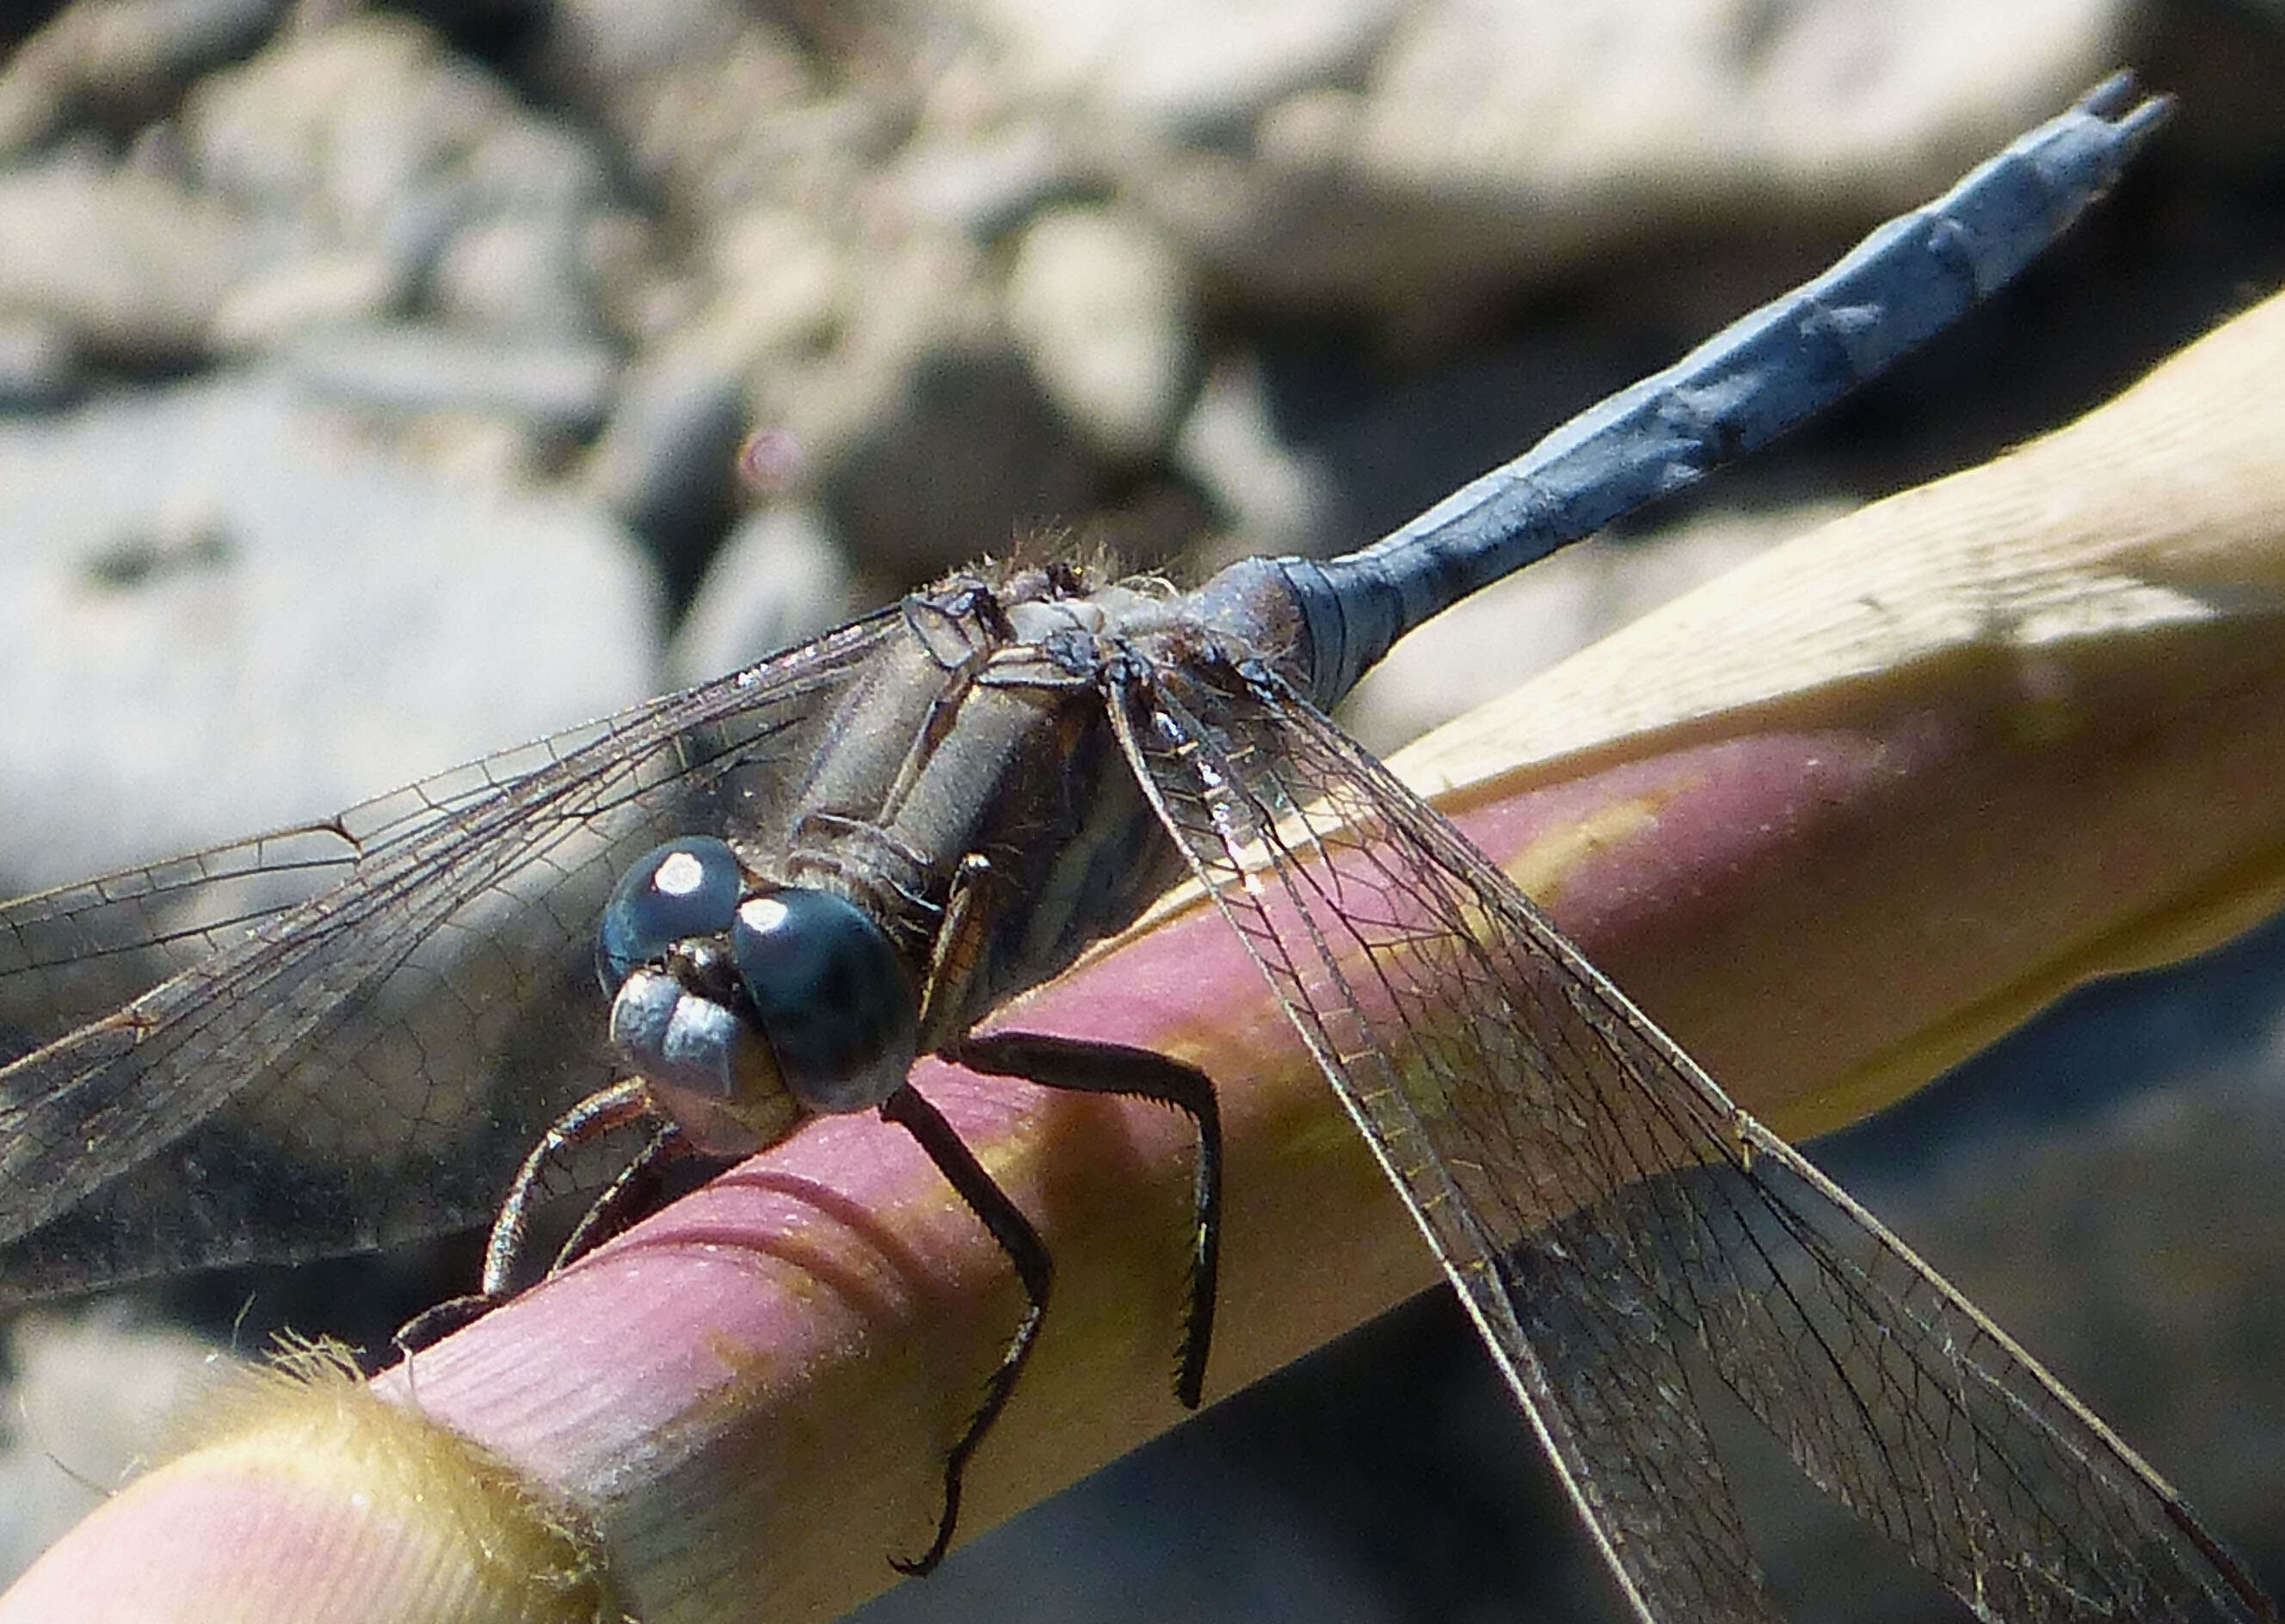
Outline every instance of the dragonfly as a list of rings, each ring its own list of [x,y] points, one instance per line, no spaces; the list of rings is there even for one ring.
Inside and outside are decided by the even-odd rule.
[[[1752,449],[1878,372],[2011,278],[2109,185],[2164,114],[2120,77],[1835,264],[1371,546],[1339,559],[1247,559],[1190,592],[1053,561],[978,567],[761,664],[291,830],[49,891],[0,906],[0,1023],[22,1035],[0,1077],[0,1306],[195,1267],[311,1257],[492,1221],[484,1297],[501,1293],[527,1218],[594,1130],[662,1120],[634,1169],[678,1151],[742,1155],[825,1113],[871,1110],[913,1135],[1009,1257],[1029,1305],[945,1468],[939,1526],[908,1571],[932,1567],[954,1536],[963,1469],[1012,1395],[1048,1306],[1053,1270],[1039,1234],[906,1076],[920,1055],[1056,1087],[1144,1096],[1186,1112],[1197,1135],[1190,1307],[1175,1392],[1195,1406],[1209,1356],[1220,1219],[1219,1131],[1211,1079],[1140,1049],[978,1027],[1185,879],[1202,884],[1250,953],[1442,1262],[1631,1609],[1648,1621],[1779,1617],[1692,1389],[1714,1382],[1777,1436],[1802,1471],[1986,1619],[2267,1620],[2276,1609],[2163,1479],[1880,1223],[1741,1109],[1586,961],[1492,863],[1325,715],[1398,638],[1458,599]],[[605,1171],[569,1250],[609,1227],[639,1181]]]

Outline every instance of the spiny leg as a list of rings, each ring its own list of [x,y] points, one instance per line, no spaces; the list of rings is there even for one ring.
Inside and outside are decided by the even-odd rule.
[[[935,1535],[927,1550],[915,1559],[890,1558],[892,1567],[909,1576],[933,1571],[945,1555],[956,1526],[966,1465],[1004,1408],[1036,1341],[1052,1289],[1052,1262],[1036,1230],[957,1136],[946,1120],[907,1084],[896,1089],[878,1108],[882,1118],[906,1128],[989,1232],[1015,1267],[1029,1305],[985,1386],[985,1396],[947,1456],[943,1477],[943,1508]]]
[[[1196,1408],[1201,1400],[1216,1295],[1221,1205],[1221,1146],[1218,1107],[1211,1080],[1203,1071],[1146,1050],[1040,1034],[998,1033],[967,1037],[940,1050],[946,1057],[984,1074],[1010,1077],[1069,1091],[1127,1094],[1172,1105],[1190,1118],[1197,1136],[1190,1266],[1191,1291],[1174,1391],[1185,1408]],[[1030,1303],[986,1387],[985,1397],[946,1462],[944,1513],[930,1549],[911,1563],[891,1558],[900,1572],[923,1573],[938,1564],[955,1528],[965,1465],[1004,1409],[1043,1322],[1051,1285],[1051,1260],[1036,1231],[980,1166],[941,1117],[907,1085],[879,1107],[883,1118],[905,1126],[992,1234],[1016,1267]],[[921,1020],[924,1032],[938,999],[972,978],[989,914],[982,898],[993,873],[988,859],[971,853],[957,870],[932,950]]]
[[[660,1127],[589,1207],[558,1250],[546,1272],[552,1276],[632,1226],[658,1204],[661,1193],[660,1166],[677,1157],[694,1157],[709,1161],[718,1171],[732,1164],[733,1159],[693,1150],[681,1126],[671,1122]]]
[[[392,1338],[401,1355],[407,1356],[477,1320],[507,1298],[516,1264],[522,1252],[548,1163],[560,1155],[592,1142],[651,1113],[654,1106],[640,1079],[627,1079],[585,1097],[553,1123],[523,1160],[501,1204],[489,1235],[478,1291],[438,1302],[400,1327]],[[653,1164],[654,1141],[596,1204],[612,1202],[637,1170]],[[593,1229],[593,1211],[574,1231],[572,1239],[593,1245],[601,1234]],[[556,1267],[569,1259],[560,1254]]]
[[[1221,1209],[1222,1149],[1217,1099],[1212,1079],[1201,1070],[1147,1049],[1037,1033],[999,1032],[969,1037],[946,1051],[946,1057],[978,1072],[1015,1078],[1059,1090],[1135,1096],[1171,1106],[1190,1118],[1197,1134],[1190,1298],[1174,1389],[1180,1402],[1192,1409],[1200,1404],[1215,1309]]]

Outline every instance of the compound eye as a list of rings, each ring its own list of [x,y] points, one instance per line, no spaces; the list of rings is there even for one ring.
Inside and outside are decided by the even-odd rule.
[[[615,995],[636,968],[662,960],[679,942],[718,936],[729,929],[746,884],[736,854],[724,841],[708,836],[687,836],[661,844],[629,867],[616,888],[603,913],[596,948],[596,969],[605,992]]]
[[[907,969],[876,922],[840,895],[791,886],[751,896],[737,906],[730,931],[731,954],[789,1090],[811,1110],[849,1111],[880,1103],[902,1083],[915,1059],[917,1038],[916,998]]]

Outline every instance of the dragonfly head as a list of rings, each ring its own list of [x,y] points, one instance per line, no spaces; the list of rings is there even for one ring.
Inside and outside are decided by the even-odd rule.
[[[879,1104],[904,1081],[917,1052],[917,1002],[909,973],[879,925],[857,905],[828,890],[753,883],[726,842],[699,836],[665,843],[638,861],[619,882],[604,913],[597,944],[597,973],[612,998],[612,1042],[687,1134],[703,1148],[735,1154],[776,1140],[805,1114],[855,1110]]]

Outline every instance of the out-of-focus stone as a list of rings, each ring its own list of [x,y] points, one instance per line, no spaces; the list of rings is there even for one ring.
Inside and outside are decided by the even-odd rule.
[[[597,331],[596,307],[577,217],[510,215],[472,224],[455,234],[435,263],[428,283],[430,302],[436,314],[448,322],[502,333],[571,339],[593,337]]]
[[[208,334],[213,349],[224,354],[254,352],[271,349],[306,333],[333,327],[355,326],[381,321],[402,303],[409,289],[401,267],[383,255],[346,251],[296,255],[276,268],[252,275],[239,284],[216,308]]]
[[[484,212],[546,217],[575,216],[612,205],[613,191],[607,166],[588,133],[561,121],[519,109],[517,116],[486,127],[463,154],[459,170]]]
[[[588,94],[606,94],[614,87],[690,65],[718,61],[750,26],[750,12],[736,0],[560,0],[550,7],[543,61],[544,71],[570,78]]]
[[[1108,208],[1070,208],[1049,213],[1034,221],[1024,235],[1006,290],[1008,326],[1044,388],[1094,445],[1118,462],[1138,462],[1161,446],[1182,405],[1196,364],[1190,341],[1190,297],[1183,262],[1148,224]]]
[[[671,583],[682,589],[694,583],[735,510],[737,451],[747,432],[750,409],[737,358],[709,346],[689,344],[655,352],[628,377],[609,422],[586,462],[585,485],[592,495],[648,541]]]
[[[1175,4],[1140,4],[1105,0],[1062,4],[1056,0],[967,0],[959,7],[1006,50],[1006,72],[1041,99],[1084,98],[1156,136],[1225,137],[1283,97],[1309,86],[1351,77],[1363,69],[1402,8],[1394,0],[1254,0],[1237,5],[1223,0],[1175,0]]]
[[[598,317],[606,328],[638,344],[664,341],[688,318],[697,301],[692,280],[669,261],[659,247],[659,235],[644,216],[626,205],[590,213],[583,227],[581,253],[598,304]]]
[[[893,145],[896,121],[862,96],[835,94],[824,64],[813,62],[791,35],[729,0],[568,0],[552,8],[538,70],[617,138],[632,172],[665,193],[690,217],[704,220],[760,201],[825,203],[847,194],[856,175]]]
[[[336,235],[352,240],[375,240],[384,220],[474,146],[512,111],[506,91],[472,63],[452,55],[430,32],[407,18],[372,15],[323,28],[290,34],[237,69],[205,80],[185,103],[183,122],[198,171],[206,183],[249,206],[288,215],[312,210]]]
[[[2129,9],[2116,0],[2050,0],[1999,8],[1969,0],[1904,10],[1865,0],[1828,0],[1775,14],[1741,0],[1724,4],[1588,0],[1562,6],[1432,5],[1409,12],[1375,66],[1357,155],[1361,173],[1419,195],[1504,196],[1526,208],[1551,200],[1663,203],[1787,195],[1805,204],[1881,214],[1919,200],[1975,157],[2076,94],[2109,67]]]
[[[1041,115],[1009,126],[976,131],[921,132],[883,177],[902,211],[933,226],[957,231],[977,241],[989,241],[1015,228],[1052,200],[1084,189],[1089,170],[1051,119]]]
[[[214,316],[257,259],[243,218],[226,208],[145,174],[65,162],[0,176],[0,312],[44,322],[66,333],[80,350],[143,366],[178,363],[202,352]]]
[[[1083,515],[1098,482],[1093,462],[1032,376],[1004,331],[987,261],[972,245],[948,234],[916,229],[865,242],[845,274],[836,320],[818,329],[815,345],[786,345],[758,357],[748,378],[757,428],[797,451],[800,467],[859,563],[890,582],[914,582],[986,551],[1002,551],[1017,537]]]
[[[110,401],[42,423],[0,425],[0,886],[8,894],[320,815],[449,765],[632,702],[655,689],[656,584],[638,548],[607,514],[562,498],[442,477],[418,460],[376,451],[334,411],[310,409],[282,379],[239,377]]]
[[[268,33],[285,9],[285,0],[75,0],[21,43],[0,67],[0,153],[20,152],[55,134],[75,115],[130,129],[160,112],[175,89],[195,74],[247,51]]]
[[[773,505],[751,513],[733,530],[707,569],[689,608],[668,645],[666,674],[673,684],[685,686],[722,674],[808,639],[841,623],[862,608],[846,557],[820,513],[805,506]]]
[[[79,380],[78,354],[70,335],[59,323],[35,315],[0,317],[0,410],[41,409],[59,404],[76,388]]]
[[[822,469],[820,486],[833,522],[860,564],[898,582],[915,581],[985,553],[1001,554],[1043,532],[1056,530],[1088,513],[1098,489],[1094,467],[1012,348],[985,347],[938,349],[917,357],[893,404]]]
[[[829,467],[857,437],[868,434],[909,394],[913,374],[936,356],[998,349],[1006,344],[989,266],[974,247],[955,236],[915,230],[862,245],[862,252],[842,261],[837,291],[802,328],[775,324],[765,329],[773,341],[749,353],[758,421],[788,431],[805,450],[813,467]],[[791,259],[781,271],[793,291],[803,282]],[[726,307],[734,313],[748,308],[743,302]]]
[[[2102,75],[2126,50],[2135,11],[2124,0],[2051,0],[2006,9],[1955,0],[1917,10],[1834,0],[1771,12],[1746,0],[1590,0],[1582,5],[1488,5],[1449,0],[1402,8],[1365,4],[1297,20],[1292,7],[1051,6],[1029,0],[974,0],[968,9],[1014,79],[1059,98],[1067,138],[1217,271],[1279,301],[1397,309],[1486,287],[1543,282],[1647,235],[1695,231],[1712,216],[1809,216],[1847,227],[1904,208]],[[1252,46],[1290,29],[1297,41],[1281,53]],[[1194,63],[1187,76],[1154,65]]]
[[[1321,536],[1339,498],[1331,482],[1311,452],[1290,445],[1276,430],[1259,368],[1241,363],[1225,363],[1208,374],[1179,433],[1174,450],[1177,464],[1213,500],[1228,522],[1226,544],[1212,549],[1206,561],[1212,567],[1247,553],[1305,551]]]
[[[327,27],[287,34],[239,68],[203,80],[185,100],[181,121],[192,169],[205,184],[266,219],[285,223],[304,241],[385,253],[410,277],[423,277],[458,228],[483,209],[486,194],[469,176],[468,162],[499,130],[524,117],[511,92],[471,60],[451,52],[434,35],[406,17],[372,13]]]
[[[700,319],[706,330],[705,345],[711,351],[749,365],[760,365],[781,354],[819,351],[834,341],[840,326],[850,318],[860,284],[852,254],[836,239],[828,222],[807,211],[767,205],[726,216],[708,245],[707,258],[716,294]]]
[[[591,340],[606,329],[593,223],[616,208],[608,166],[584,131],[523,107],[511,90],[411,19],[374,13],[286,35],[247,64],[202,82],[186,101],[181,122],[185,167],[205,184],[247,208],[277,266],[234,303],[218,331],[226,346],[241,351],[283,341],[306,329],[378,316],[412,298],[458,326],[499,334]]]
[[[609,349],[597,343],[545,339],[489,339],[424,324],[397,323],[312,333],[284,352],[284,365],[313,396],[374,412],[409,415],[433,412],[494,413],[522,420],[538,432],[582,436],[601,424],[616,388],[619,361]]]

